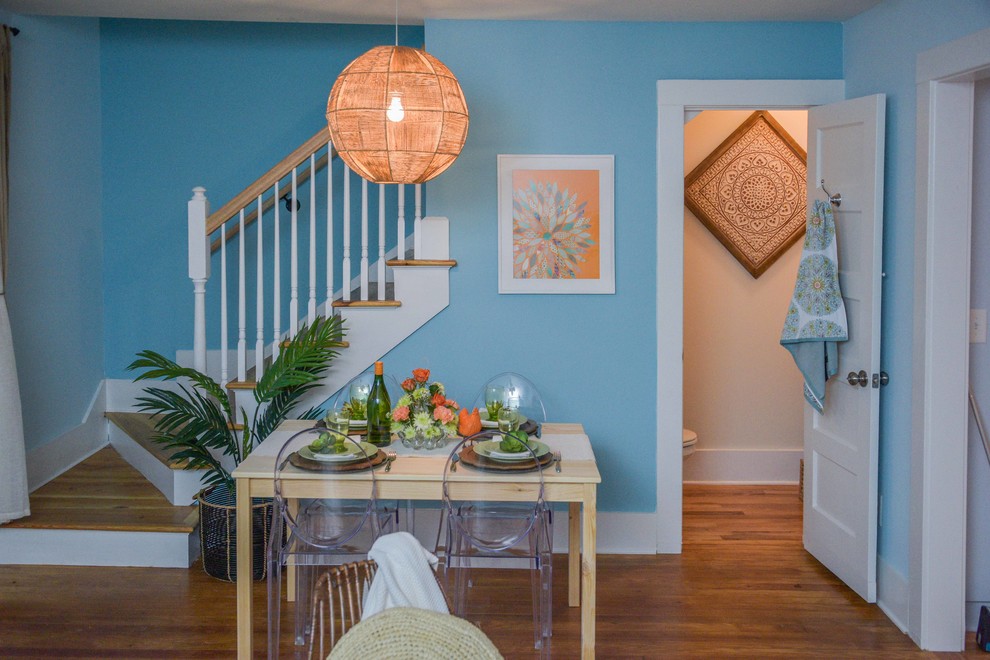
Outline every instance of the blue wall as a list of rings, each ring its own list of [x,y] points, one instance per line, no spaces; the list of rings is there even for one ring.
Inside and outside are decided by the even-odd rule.
[[[99,52],[101,39],[97,20],[13,16],[9,20],[22,31],[12,43],[12,99],[10,141],[10,213],[7,294],[18,370],[27,450],[33,449],[79,425],[103,377],[104,351],[100,150],[101,146]]]
[[[582,421],[593,440],[604,478],[600,502],[604,510],[653,511],[655,507],[656,329],[656,80],[666,78],[841,78],[841,26],[837,24],[661,24],[427,21],[427,47],[458,75],[471,111],[471,123],[467,144],[457,163],[430,185],[429,214],[450,217],[451,253],[460,263],[452,273],[451,307],[388,356],[390,369],[402,372],[419,365],[431,367],[456,396],[469,403],[486,376],[510,369],[528,375],[543,392],[553,419]],[[496,235],[497,231],[496,156],[500,154],[615,154],[616,295],[498,295],[497,290]]]
[[[892,568],[908,576],[911,429],[912,339],[914,256],[916,101],[915,78],[917,54],[933,47],[990,26],[990,4],[983,0],[955,0],[945,3],[926,0],[889,0],[843,24],[846,93],[849,98],[881,92],[887,94],[884,218],[884,262],[882,366],[891,375],[890,385],[881,391],[880,490],[883,504],[877,551]]]
[[[106,374],[112,378],[130,378],[125,369],[138,350],[150,348],[169,356],[177,349],[191,349],[193,321],[192,285],[187,276],[186,203],[194,186],[204,186],[215,210],[322,127],[327,98],[334,79],[351,60],[373,46],[394,41],[393,27],[288,24],[107,20],[101,22],[105,274],[106,288]],[[402,27],[399,41],[406,45],[422,46],[423,28]]]

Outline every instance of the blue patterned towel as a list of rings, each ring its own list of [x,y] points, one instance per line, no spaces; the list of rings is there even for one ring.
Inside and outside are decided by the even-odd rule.
[[[823,412],[826,382],[838,369],[838,342],[848,340],[846,313],[839,286],[835,224],[830,203],[816,199],[808,219],[805,239],[794,292],[783,327],[780,343],[790,351],[805,380],[804,397],[819,413]]]

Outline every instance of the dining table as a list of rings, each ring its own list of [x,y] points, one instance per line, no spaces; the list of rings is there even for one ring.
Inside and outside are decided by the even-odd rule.
[[[597,487],[601,479],[590,440],[580,423],[542,423],[541,439],[552,451],[560,452],[560,460],[543,468],[544,498],[549,503],[568,503],[568,606],[581,608],[581,658],[595,658],[596,578],[596,543]],[[379,500],[441,501],[444,468],[450,449],[415,450],[395,441],[386,449],[397,453],[387,472],[382,466],[374,468]],[[243,530],[251,527],[251,499],[273,497],[276,458],[281,447],[296,433],[313,427],[313,420],[286,420],[243,460],[231,475],[236,481],[236,527]],[[237,580],[237,639],[238,659],[253,658],[252,534],[238,534],[236,544]],[[338,479],[339,492],[346,496],[351,485],[356,495],[367,492],[368,472],[336,472],[314,471],[288,466],[282,470],[281,479],[292,481],[291,496],[303,498],[319,494],[323,480]],[[530,472],[499,473],[475,470],[466,465],[458,473],[458,480],[491,498],[493,489],[501,494],[500,499],[512,501],[526,496],[525,489],[513,488],[513,484],[538,480],[538,474]]]

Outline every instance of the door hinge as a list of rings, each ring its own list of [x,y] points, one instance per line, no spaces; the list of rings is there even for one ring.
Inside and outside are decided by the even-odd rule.
[[[882,370],[881,372],[872,374],[872,386],[874,389],[878,389],[882,386],[887,386],[889,382],[889,377],[887,373]]]

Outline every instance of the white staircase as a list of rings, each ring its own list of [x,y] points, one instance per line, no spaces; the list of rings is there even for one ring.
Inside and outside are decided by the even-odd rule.
[[[320,315],[340,314],[344,322],[345,341],[325,380],[298,405],[298,412],[320,404],[449,305],[449,270],[457,264],[449,258],[447,218],[422,217],[422,188],[417,184],[407,198],[405,185],[394,194],[377,185],[377,223],[369,223],[369,185],[338,164],[324,128],[212,215],[204,188],[196,188],[189,204],[189,276],[193,280],[195,321],[192,351],[178,351],[177,362],[208,374],[232,392],[252,389],[268,363],[300,326]],[[198,511],[189,505],[200,488],[201,471],[188,471],[168,458],[169,452],[151,441],[155,426],[148,415],[137,412],[133,401],[115,398],[108,402],[108,447],[31,495],[47,503],[43,513],[0,529],[0,563],[38,563],[125,566],[188,566],[198,554]],[[91,473],[111,470],[120,478],[120,491],[102,493]],[[92,500],[96,509],[85,521],[64,505],[70,497]],[[130,519],[128,525],[104,522],[104,509],[116,507]],[[217,327],[207,328],[207,292],[215,287],[209,304],[219,307]],[[253,414],[253,396],[239,398],[235,404]],[[172,388],[175,383],[155,382],[155,387]],[[350,192],[360,185],[360,200]]]

